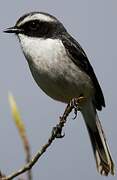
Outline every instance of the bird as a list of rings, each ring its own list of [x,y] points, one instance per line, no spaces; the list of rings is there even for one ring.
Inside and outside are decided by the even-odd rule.
[[[108,176],[109,174],[114,175],[114,165],[106,139],[101,123],[99,119],[97,111],[101,111],[103,106],[105,108],[105,101],[103,93],[96,76],[92,66],[91,65],[85,52],[81,46],[69,33],[62,23],[54,16],[44,12],[30,12],[25,14],[19,18],[14,26],[8,28],[3,32],[10,33],[14,33],[18,37],[21,48],[26,59],[30,69],[33,77],[39,87],[49,96],[55,100],[65,103],[69,103],[73,98],[80,97],[85,97],[86,101],[81,105],[80,110],[85,122],[91,142],[98,172],[102,175]]]

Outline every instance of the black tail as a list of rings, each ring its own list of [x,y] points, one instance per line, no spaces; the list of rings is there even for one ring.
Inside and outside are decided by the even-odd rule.
[[[98,119],[96,123],[97,127],[97,131],[95,132],[92,131],[90,127],[87,126],[87,127],[91,141],[93,149],[94,155],[94,156],[96,160],[97,169],[99,173],[106,176],[110,173],[113,175],[114,175],[114,164],[111,157],[108,146],[106,142],[105,136],[100,123]]]
[[[102,175],[108,176],[108,175],[110,172],[113,176],[114,174],[114,164],[110,154],[109,150],[104,133],[100,122],[98,118],[98,116],[95,110],[89,106],[82,112],[84,117],[89,134],[91,141],[93,149],[94,155],[96,162],[98,172]]]

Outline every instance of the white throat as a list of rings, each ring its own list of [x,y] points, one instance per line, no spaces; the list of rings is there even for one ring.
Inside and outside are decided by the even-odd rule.
[[[40,38],[29,37],[25,35],[21,34],[20,33],[19,37],[22,48],[26,58],[30,61],[37,64],[39,66],[46,65],[47,63],[48,67],[50,65],[59,59],[57,58],[58,56],[60,60],[61,55],[66,54],[65,48],[64,47],[61,41],[62,40],[57,39],[53,39],[49,38],[48,39]]]

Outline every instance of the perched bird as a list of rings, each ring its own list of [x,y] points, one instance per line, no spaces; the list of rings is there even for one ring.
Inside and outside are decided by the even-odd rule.
[[[58,19],[51,15],[46,13],[40,12],[33,12],[26,14],[19,18],[14,27],[9,28],[4,31],[10,33],[14,33],[18,36],[21,47],[29,65],[33,77],[40,88],[49,96],[56,100],[66,103],[68,103],[71,99],[82,96],[86,98],[86,102],[79,108],[84,118],[88,132],[90,137],[95,159],[96,161],[97,169],[99,173],[106,176],[110,173],[114,176],[114,164],[110,154],[109,150],[104,133],[97,114],[97,110],[102,110],[102,107],[105,107],[105,102],[103,94],[93,69],[90,63],[86,54],[80,45],[67,31],[63,25]]]

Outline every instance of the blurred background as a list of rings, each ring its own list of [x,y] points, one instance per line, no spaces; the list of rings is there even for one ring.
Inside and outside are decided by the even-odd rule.
[[[116,115],[117,103],[117,70],[116,72],[117,64],[117,0],[86,0],[76,0],[72,1],[64,0],[50,0],[36,1],[38,0],[13,1],[1,0],[0,11],[0,50],[1,54],[0,61],[0,170],[6,174],[8,174],[20,168],[25,162],[25,155],[21,140],[12,119],[8,99],[8,92],[11,91],[16,99],[18,105],[23,119],[26,126],[27,134],[31,144],[32,155],[34,155],[37,151],[47,140],[51,132],[52,127],[57,123],[59,116],[63,113],[65,106],[64,104],[57,102],[48,97],[38,87],[34,81],[29,70],[28,65],[22,53],[17,38],[13,35],[5,34],[1,31],[10,26],[13,26],[18,18],[24,14],[31,11],[43,11],[54,15],[62,22],[72,36],[81,44],[88,56],[97,76],[103,90],[106,102],[106,107],[99,114],[103,127],[105,131],[115,164],[117,164],[117,119]],[[33,169],[33,175],[35,180],[42,179],[54,179],[59,180],[60,178],[69,180],[74,179],[92,179],[99,180],[107,178],[101,176],[97,173],[92,150],[87,131],[80,113],[79,112],[77,119],[73,121],[72,118],[74,114],[69,117],[69,121],[66,125],[64,130],[67,135],[62,139],[56,140],[38,162]],[[110,175],[107,180],[117,179],[117,176],[113,177]]]

